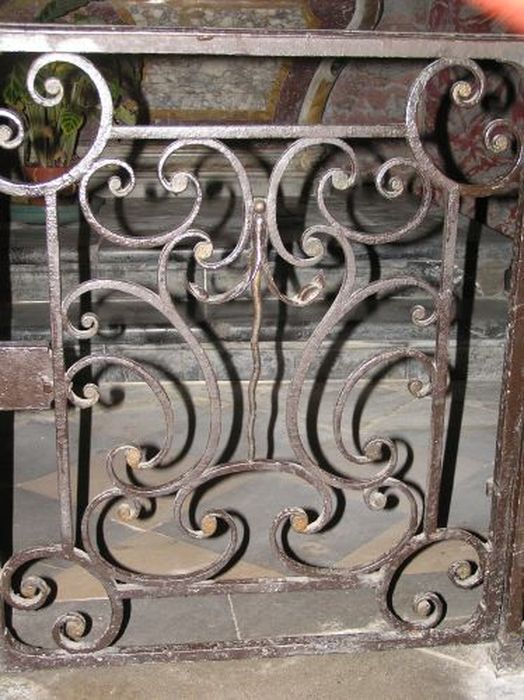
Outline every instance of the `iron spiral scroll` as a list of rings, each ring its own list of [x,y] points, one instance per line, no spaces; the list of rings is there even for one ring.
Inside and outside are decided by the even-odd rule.
[[[313,586],[371,587],[384,625],[383,637],[449,640],[472,637],[485,627],[486,606],[483,596],[470,620],[442,627],[446,609],[442,593],[422,590],[412,601],[416,617],[408,619],[396,610],[392,595],[406,562],[434,543],[454,540],[470,548],[472,561],[450,561],[448,574],[453,585],[466,589],[481,585],[490,565],[491,542],[467,530],[441,527],[437,518],[441,486],[446,394],[449,383],[448,341],[454,314],[452,279],[459,207],[461,196],[485,197],[511,186],[523,163],[524,153],[517,131],[500,118],[486,125],[483,145],[494,154],[513,148],[514,159],[508,171],[491,182],[474,185],[453,180],[428,156],[420,135],[418,113],[429,81],[441,71],[458,68],[468,76],[450,86],[452,100],[463,109],[480,102],[485,88],[484,73],[475,61],[440,59],[425,67],[411,88],[406,109],[405,136],[412,155],[391,158],[378,169],[375,179],[376,192],[389,201],[405,193],[408,176],[418,180],[418,205],[410,220],[399,227],[372,234],[341,222],[330,212],[329,191],[349,192],[360,176],[357,154],[345,139],[328,137],[298,137],[284,151],[270,174],[266,197],[255,197],[246,169],[229,144],[214,139],[189,136],[170,142],[159,157],[157,179],[167,193],[178,195],[192,190],[193,202],[189,214],[166,231],[137,236],[111,231],[98,219],[90,204],[89,189],[93,177],[108,169],[113,172],[107,183],[113,196],[125,199],[135,187],[135,174],[128,162],[101,156],[113,133],[111,97],[104,79],[88,59],[62,53],[45,55],[34,62],[27,79],[34,100],[48,107],[58,102],[62,93],[58,81],[46,81],[47,96],[35,92],[35,78],[43,67],[62,60],[87,73],[98,93],[100,102],[98,131],[85,156],[67,174],[39,186],[0,180],[0,191],[7,194],[46,197],[56,424],[58,440],[57,465],[61,511],[61,542],[17,552],[2,566],[1,591],[6,607],[22,611],[39,609],[52,601],[51,588],[43,578],[22,573],[32,561],[60,558],[83,568],[100,581],[110,608],[103,632],[93,635],[83,614],[74,610],[58,618],[51,633],[59,651],[34,647],[6,631],[9,646],[22,656],[87,655],[115,645],[125,626],[124,602],[138,592],[141,597],[174,596],[220,586],[220,576],[237,554],[242,535],[236,516],[221,508],[204,512],[196,523],[189,519],[187,503],[213,480],[249,472],[283,473],[303,482],[316,491],[320,504],[319,512],[311,517],[304,503],[293,503],[274,515],[268,541],[286,573],[279,586],[308,578]],[[101,323],[93,311],[73,319],[78,300],[95,291],[115,292],[148,305],[162,315],[193,355],[205,384],[210,416],[200,454],[183,473],[154,487],[128,475],[161,467],[176,437],[177,417],[166,390],[152,371],[128,356],[87,354],[66,368],[63,347],[65,336],[82,342],[97,337]],[[359,305],[406,288],[418,290],[429,298],[428,308],[414,305],[410,320],[414,325],[435,327],[435,351],[432,355],[408,347],[389,348],[369,357],[355,367],[342,384],[332,415],[332,433],[338,452],[337,471],[329,470],[313,456],[302,438],[299,407],[305,383],[329,335]],[[250,294],[253,305],[253,372],[249,388],[248,451],[244,461],[217,463],[221,434],[221,394],[213,362],[178,307],[170,291],[170,261],[179,248],[191,244],[195,268],[214,276],[236,263],[245,265],[237,283],[224,292],[213,293],[191,281],[187,293],[202,305],[226,304]],[[111,486],[96,495],[81,514],[80,542],[75,540],[69,459],[68,402],[82,410],[94,407],[100,398],[97,386],[91,382],[79,390],[77,376],[88,367],[113,364],[121,367],[149,387],[160,408],[165,432],[162,445],[154,455],[147,454],[139,442],[118,444],[107,454],[105,467]],[[326,282],[321,272],[291,295],[281,290],[273,276],[270,251],[294,269],[314,268],[327,254],[328,246],[335,246],[342,258],[342,281],[327,310],[306,343],[290,384],[285,407],[286,432],[294,459],[268,459],[258,454],[255,438],[256,402],[261,360],[258,342],[265,289],[283,304],[304,308],[324,298]],[[399,475],[398,446],[389,435],[373,436],[358,449],[347,446],[342,417],[358,382],[380,369],[406,359],[420,366],[420,378],[410,380],[407,389],[418,400],[432,402],[426,490],[423,497]],[[227,532],[227,544],[213,561],[195,570],[163,575],[127,569],[108,558],[96,540],[97,525],[109,508],[115,507],[124,520],[138,519],[152,500],[171,498],[175,523],[182,534],[194,539],[212,538],[219,530]],[[408,517],[405,529],[390,549],[372,560],[345,568],[307,563],[292,552],[288,532],[311,538],[329,526],[335,516],[337,490],[357,493],[370,511],[384,511],[392,496],[406,504]],[[60,235],[56,214],[56,193],[76,182],[81,210],[94,235],[118,247],[158,251],[155,285],[151,288],[129,280],[91,278],[62,296],[59,263]],[[405,239],[420,226],[429,212],[437,190],[445,203],[441,281],[437,288],[410,274],[358,285],[354,244],[377,246]],[[197,175],[171,168],[174,156],[190,146],[208,149],[224,158],[236,177],[243,207],[242,227],[235,245],[225,256],[217,257],[212,234],[199,226],[199,215],[205,194]],[[282,181],[293,159],[318,145],[339,152],[338,164],[323,171],[316,185],[316,203],[323,222],[305,229],[293,250],[287,246],[279,228],[278,213]],[[23,142],[23,125],[17,114],[2,109],[1,147],[15,149]],[[158,140],[168,140],[164,126],[146,127]],[[361,466],[376,467],[374,473],[364,477]],[[260,591],[267,589],[270,579],[257,581]]]

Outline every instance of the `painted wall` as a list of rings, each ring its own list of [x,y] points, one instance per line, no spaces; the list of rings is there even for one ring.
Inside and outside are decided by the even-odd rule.
[[[318,64],[307,60],[291,63],[270,59],[257,60],[183,57],[179,58],[152,57],[145,61],[143,88],[151,122],[169,123],[230,121],[293,122],[297,120],[306,90]],[[70,20],[98,23],[123,23],[144,26],[192,26],[298,28],[344,28],[351,19],[354,9],[354,0],[134,0],[130,2],[104,0],[92,3]],[[403,119],[408,87],[423,65],[399,61],[395,62],[352,61],[341,73],[327,103],[324,119],[326,123],[378,123]],[[391,31],[501,32],[501,27],[469,6],[464,0],[384,0],[384,10],[378,29]],[[486,114],[481,111],[454,110],[450,116],[449,128],[454,164],[475,179],[487,168],[496,173],[501,161],[495,163],[486,152],[482,140]],[[524,120],[522,107],[507,109],[506,104],[520,87],[519,79],[508,71],[496,71],[489,75],[489,101],[491,114],[498,117],[506,115],[521,125]],[[44,4],[44,0],[0,0],[0,21],[30,22]],[[444,75],[430,85],[426,113],[426,126],[429,133],[439,123],[441,98],[451,77]],[[398,145],[384,143],[377,149],[363,149],[364,168],[372,168],[398,150]],[[491,223],[507,230],[513,218],[512,204],[502,200],[500,205],[491,206]],[[435,149],[435,159],[443,159],[443,153]]]
[[[303,61],[297,66],[270,59],[251,61],[215,58],[202,59],[183,57],[175,59],[157,57],[145,61],[143,88],[152,122],[215,121],[220,118],[235,121],[295,121],[309,80],[315,69],[314,62]],[[354,12],[354,0],[134,0],[127,2],[120,0],[90,2],[66,21],[135,24],[139,26],[170,26],[193,27],[198,26],[275,28],[341,28],[347,26]],[[492,24],[459,0],[385,0],[383,15],[379,27],[384,30],[489,31],[493,29]],[[0,0],[0,21],[30,22],[45,4],[46,0]],[[353,108],[350,100],[344,105],[343,88],[335,96],[328,115],[349,115]],[[366,75],[377,87],[381,84],[380,71]],[[396,100],[396,90],[392,89],[388,99]],[[373,106],[371,97],[366,109]],[[391,70],[384,75],[390,78]]]

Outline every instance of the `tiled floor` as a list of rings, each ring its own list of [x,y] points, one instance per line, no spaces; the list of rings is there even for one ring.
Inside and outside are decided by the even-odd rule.
[[[383,626],[371,591],[336,591],[218,596],[136,601],[122,642],[143,644],[264,637],[270,635],[332,632]],[[286,573],[269,546],[268,532],[274,516],[287,506],[319,508],[319,496],[306,484],[291,475],[275,473],[241,474],[213,483],[200,498],[196,514],[219,508],[239,513],[243,520],[244,555],[220,576],[226,579],[281,576]],[[123,566],[141,572],[165,574],[190,571],[212,562],[224,549],[228,534],[204,540],[189,539],[174,524],[170,499],[162,499],[142,517],[128,522],[119,519],[116,507],[109,510],[104,520],[103,537],[113,559]],[[52,419],[51,413],[27,413],[16,415],[15,456],[14,544],[16,549],[58,541],[58,515]],[[144,385],[103,386],[103,403],[92,412],[89,476],[86,480],[86,436],[79,436],[79,411],[71,409],[71,449],[76,493],[78,464],[82,474],[81,487],[92,497],[110,485],[104,462],[108,449],[128,441],[155,446],[161,442],[163,431],[160,412]],[[346,410],[343,428],[349,442],[356,431],[361,442],[374,435],[395,437],[399,446],[399,472],[405,481],[422,491],[427,473],[430,400],[412,398],[404,381],[392,379],[373,387],[359,386],[357,403]],[[468,387],[450,510],[450,523],[482,533],[487,530],[490,501],[485,494],[485,482],[492,472],[498,404],[498,384],[474,382]],[[288,542],[299,558],[313,564],[347,566],[372,560],[400,539],[407,521],[407,505],[401,496],[382,512],[371,511],[363,504],[361,494],[348,492],[336,525],[312,537],[291,534]],[[51,645],[50,631],[60,609],[70,610],[73,602],[96,621],[104,615],[103,589],[93,577],[77,568],[55,560],[38,564],[38,572],[57,582],[56,603],[36,612],[15,613],[14,620],[22,637],[34,644]],[[446,573],[452,560],[476,558],[468,546],[451,542],[434,546],[410,562],[397,588],[396,605],[409,612],[413,596],[420,590],[438,589],[447,599],[447,624],[470,615],[478,602],[479,590],[462,592],[451,584]],[[191,410],[178,391],[166,385],[175,405],[176,438],[165,467],[143,478],[166,480],[192,463],[201,451],[208,417],[207,400],[202,384],[190,384]],[[348,474],[367,467],[345,467],[336,451],[330,420],[340,384],[332,381],[322,387],[307,385],[300,416],[306,426],[308,410],[315,418],[304,437],[322,465]],[[272,415],[276,389],[271,383],[262,383],[258,392],[257,454],[264,457],[272,450],[277,457],[292,458],[281,415]],[[224,417],[222,455],[232,461],[246,456],[245,431],[232,424],[232,406],[246,401],[246,387],[221,383]],[[283,405],[287,389],[285,382],[279,389],[279,406]],[[274,427],[268,441],[268,425]],[[78,460],[79,441],[83,447]]]

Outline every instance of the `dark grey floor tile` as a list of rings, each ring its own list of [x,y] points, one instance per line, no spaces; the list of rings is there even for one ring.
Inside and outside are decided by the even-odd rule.
[[[285,508],[300,507],[319,512],[321,502],[317,493],[301,480],[292,476],[276,473],[234,475],[211,487],[202,498],[197,512],[203,513],[208,510],[223,509],[241,515],[240,531],[243,537],[243,560],[287,573],[270,547],[270,533],[273,521]],[[340,509],[332,520],[332,526],[320,533],[308,535],[289,533],[289,544],[297,557],[313,565],[326,566],[333,565],[348,554],[386,531],[393,526],[406,519],[405,505],[378,512],[370,510],[363,502],[362,495],[348,492],[339,502]],[[199,541],[199,545],[220,553],[225,549],[228,537],[227,533],[221,536]],[[173,522],[166,522],[157,527],[158,531],[175,538],[181,536]]]
[[[236,632],[229,602],[224,596],[208,596],[206,597],[174,598],[154,600],[135,600],[131,605],[129,623],[117,645],[141,645],[170,644],[193,642],[209,642],[221,640],[236,640]],[[100,634],[109,619],[109,606],[106,600],[86,601],[72,601],[66,603],[56,603],[41,610],[32,612],[15,611],[14,626],[21,639],[30,644],[54,648],[51,632],[55,620],[62,614],[73,611],[86,613],[92,622],[92,636]]]
[[[46,496],[20,488],[15,490],[13,525],[13,541],[15,550],[34,546],[38,544],[52,544],[60,541],[60,515],[59,502]]]

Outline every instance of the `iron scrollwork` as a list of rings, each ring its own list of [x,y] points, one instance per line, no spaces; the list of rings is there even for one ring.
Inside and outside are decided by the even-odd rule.
[[[81,514],[81,548],[70,537],[55,545],[28,549],[12,556],[2,569],[1,588],[4,604],[18,610],[36,610],[49,602],[50,588],[43,578],[22,573],[31,561],[60,557],[87,570],[101,582],[110,605],[110,619],[104,631],[92,639],[84,616],[74,611],[58,618],[52,632],[57,648],[70,653],[90,653],[109,647],[121,633],[126,585],[154,597],[159,589],[176,594],[202,583],[212,584],[237,553],[241,534],[234,516],[222,509],[207,510],[196,525],[187,519],[187,502],[210,481],[247,472],[286,473],[310,486],[319,495],[320,511],[313,519],[302,504],[292,504],[275,515],[268,539],[290,581],[296,576],[343,585],[367,585],[375,590],[378,608],[389,630],[400,632],[434,632],[445,617],[445,605],[440,592],[421,592],[414,597],[415,621],[395,612],[391,595],[406,561],[434,543],[455,540],[471,548],[474,561],[451,561],[448,576],[458,588],[480,586],[488,568],[489,541],[464,530],[439,527],[431,512],[438,508],[444,428],[443,405],[449,381],[447,343],[454,310],[449,271],[454,262],[458,204],[461,196],[487,196],[510,185],[523,163],[524,152],[517,133],[503,120],[495,120],[485,128],[485,146],[496,154],[514,145],[515,159],[508,171],[493,182],[477,185],[454,181],[436,165],[424,149],[418,125],[418,111],[429,81],[442,69],[464,69],[472,79],[455,82],[450,91],[456,104],[464,108],[479,103],[486,85],[481,68],[471,60],[438,60],[424,69],[410,91],[406,112],[406,140],[412,155],[392,158],[378,169],[375,179],[376,191],[387,200],[398,198],[406,190],[406,170],[419,180],[419,201],[415,212],[404,225],[374,234],[340,223],[330,210],[328,190],[349,192],[359,178],[357,154],[345,140],[329,137],[329,127],[324,138],[299,138],[285,150],[271,172],[266,198],[254,198],[246,168],[227,144],[213,139],[181,138],[169,144],[158,159],[157,179],[166,192],[177,195],[192,189],[193,201],[189,215],[165,232],[136,236],[110,231],[90,206],[89,185],[102,170],[118,171],[107,182],[114,197],[128,197],[135,184],[135,173],[125,161],[100,157],[111,136],[112,114],[111,95],[102,77],[87,59],[65,54],[49,54],[34,61],[28,76],[28,87],[35,101],[49,107],[61,100],[61,87],[57,80],[46,81],[47,97],[35,91],[35,78],[41,68],[58,60],[72,63],[89,76],[99,93],[100,111],[98,131],[84,158],[63,176],[41,185],[14,183],[0,178],[0,191],[10,195],[45,196],[50,208],[57,193],[75,181],[81,210],[93,233],[114,245],[133,250],[158,250],[156,288],[125,280],[90,278],[61,298],[59,275],[51,278],[59,304],[51,306],[53,353],[60,355],[64,334],[80,342],[94,338],[101,330],[97,314],[87,311],[76,322],[72,313],[84,295],[103,291],[142,301],[161,314],[193,354],[204,380],[210,409],[206,440],[195,462],[177,477],[152,487],[125,476],[127,471],[153,470],[164,462],[176,434],[176,418],[168,394],[152,372],[128,357],[89,354],[68,367],[55,364],[55,389],[81,410],[93,407],[99,399],[98,387],[90,382],[79,391],[76,378],[89,366],[114,364],[125,368],[148,386],[161,408],[165,432],[161,448],[149,457],[138,443],[115,446],[107,455],[106,468],[111,487],[96,495]],[[212,361],[179,310],[169,288],[169,262],[179,246],[191,242],[195,267],[211,275],[247,259],[241,279],[225,292],[212,294],[191,280],[187,291],[199,304],[222,305],[251,293],[254,309],[253,374],[250,386],[249,453],[242,462],[217,464],[221,429],[221,394]],[[436,327],[436,350],[434,356],[412,348],[389,348],[356,365],[343,383],[333,409],[332,431],[339,458],[336,473],[327,469],[309,451],[301,435],[299,407],[311,367],[333,330],[370,297],[389,295],[403,288],[417,289],[428,297],[432,307],[414,306],[410,321],[416,325]],[[254,437],[257,387],[260,369],[258,338],[263,297],[262,286],[282,303],[298,307],[310,306],[324,296],[325,280],[320,272],[291,296],[280,289],[274,278],[269,249],[294,269],[314,268],[325,257],[329,243],[341,251],[343,277],[329,307],[307,342],[289,387],[286,405],[286,429],[295,460],[267,459],[257,453]],[[428,486],[423,500],[399,475],[398,448],[388,435],[370,437],[359,451],[347,446],[341,419],[358,382],[390,364],[406,360],[418,363],[422,376],[409,382],[408,389],[417,399],[432,401],[431,448],[428,453]],[[96,527],[108,506],[116,505],[120,516],[129,521],[140,517],[145,501],[171,498],[175,522],[182,533],[196,539],[214,537],[219,527],[228,531],[227,546],[211,563],[192,571],[162,575],[130,570],[107,558],[96,542]],[[345,568],[309,564],[295,556],[286,539],[288,531],[312,538],[328,526],[335,515],[335,490],[357,493],[371,512],[385,509],[393,492],[407,504],[408,521],[398,541],[374,560]],[[354,244],[381,245],[403,240],[421,224],[429,213],[435,189],[442,191],[446,206],[441,283],[438,289],[413,276],[392,277],[358,286]],[[189,146],[209,149],[226,160],[237,180],[243,208],[242,227],[234,247],[222,258],[216,258],[213,236],[197,225],[204,194],[196,174],[170,169],[171,158]],[[325,170],[317,183],[316,204],[323,222],[306,228],[299,239],[300,253],[287,248],[278,224],[279,193],[290,162],[309,148],[320,146],[337,151],[345,163]],[[23,140],[23,124],[15,113],[1,109],[4,125],[0,131],[1,147],[15,149]],[[471,619],[445,634],[472,632],[483,622],[482,600]],[[56,222],[48,213],[49,254],[58,271],[58,248],[51,249],[57,233]],[[67,408],[57,403],[55,409],[67,455]],[[39,652],[10,635],[10,645],[24,654]],[[64,481],[61,492],[63,513],[71,509],[71,493]],[[377,466],[372,476],[362,476],[362,466]],[[165,139],[163,126],[154,127],[156,138]]]

